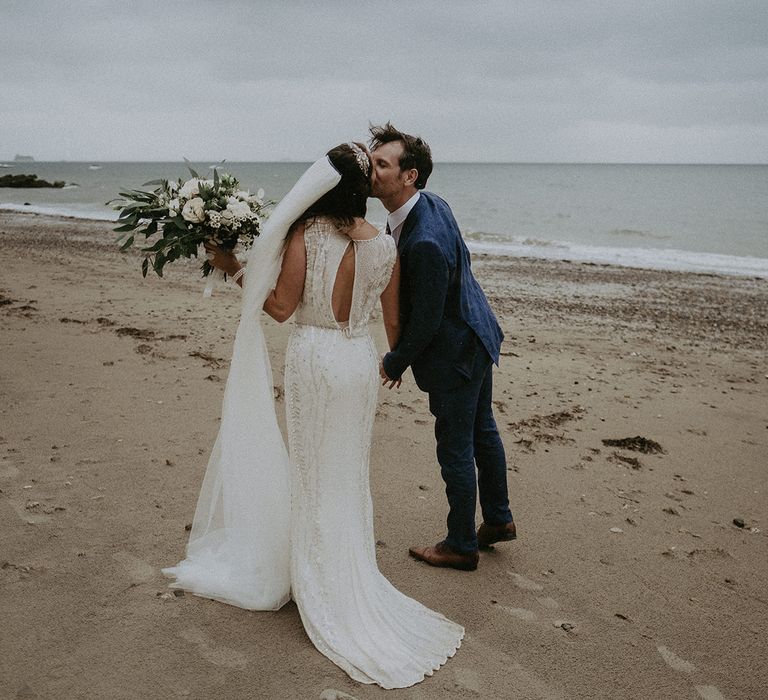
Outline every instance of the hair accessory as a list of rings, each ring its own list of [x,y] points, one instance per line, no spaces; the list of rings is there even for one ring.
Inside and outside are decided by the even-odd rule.
[[[364,150],[357,144],[353,142],[348,142],[348,145],[352,151],[360,168],[365,175],[368,176],[370,168],[370,161]]]

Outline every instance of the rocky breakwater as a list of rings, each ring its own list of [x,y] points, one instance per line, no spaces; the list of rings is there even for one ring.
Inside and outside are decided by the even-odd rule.
[[[49,182],[45,180],[39,179],[37,175],[33,174],[9,174],[0,176],[0,187],[23,188],[62,188],[66,185],[64,181],[59,181]]]

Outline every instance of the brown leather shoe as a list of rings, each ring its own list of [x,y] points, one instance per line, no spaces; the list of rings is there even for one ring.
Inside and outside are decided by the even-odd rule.
[[[444,542],[440,542],[432,547],[413,547],[409,549],[409,554],[417,560],[423,561],[432,566],[453,568],[461,570],[472,571],[476,570],[480,556],[477,552],[467,553],[459,553],[454,551]]]
[[[483,522],[477,531],[478,545],[479,549],[486,549],[498,542],[515,540],[517,538],[515,522],[513,521],[503,525],[489,525]]]

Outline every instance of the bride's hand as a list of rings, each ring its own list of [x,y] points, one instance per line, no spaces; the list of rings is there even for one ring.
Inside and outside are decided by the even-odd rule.
[[[399,389],[402,383],[402,378],[394,380],[390,379],[386,373],[383,364],[383,360],[384,359],[380,360],[379,371],[380,376],[382,379],[382,386],[386,386],[390,389],[395,388]]]
[[[206,256],[212,266],[231,276],[240,269],[241,266],[233,251],[222,248],[211,241],[204,243],[206,252]]]

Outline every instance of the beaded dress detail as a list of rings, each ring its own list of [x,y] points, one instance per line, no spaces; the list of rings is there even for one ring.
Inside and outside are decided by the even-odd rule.
[[[368,330],[369,317],[391,276],[397,250],[391,237],[383,234],[368,240],[354,241],[339,232],[330,219],[317,218],[305,227],[307,266],[304,290],[286,353],[285,384],[289,452],[292,466],[291,591],[308,635],[317,649],[359,682],[376,683],[387,689],[411,686],[429,675],[455,653],[463,636],[464,628],[399,592],[377,569],[369,477],[369,454],[378,393],[378,352]],[[349,324],[339,324],[333,314],[331,302],[337,270],[348,247],[354,246],[355,274]]]

